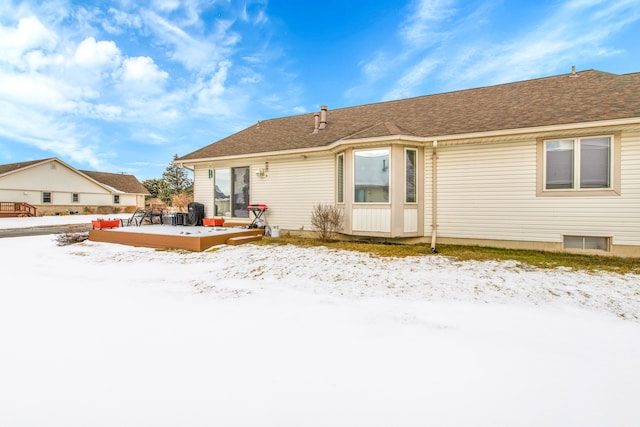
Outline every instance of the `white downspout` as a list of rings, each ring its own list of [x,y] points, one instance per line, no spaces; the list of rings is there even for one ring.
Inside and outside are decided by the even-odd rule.
[[[437,140],[434,140],[432,146],[432,228],[431,249],[432,253],[437,253],[436,245],[437,235],[437,144],[438,144]]]

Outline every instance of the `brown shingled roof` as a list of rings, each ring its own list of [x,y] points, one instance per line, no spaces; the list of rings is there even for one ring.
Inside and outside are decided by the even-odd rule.
[[[53,159],[52,157],[48,159],[37,160],[8,164],[0,165],[0,175],[17,170]]]
[[[124,193],[141,194],[150,194],[146,188],[141,184],[135,176],[126,174],[117,173],[97,172],[80,170],[80,172],[101,183]]]
[[[314,133],[314,113],[266,120],[175,160],[177,161],[321,147],[340,140],[393,135],[409,135],[423,137],[433,137],[503,130],[640,117],[640,73],[619,75],[590,70],[582,72],[519,82],[339,109],[328,111],[326,128]]]
[[[150,194],[146,188],[140,183],[136,177],[132,175],[102,172],[98,172],[78,170],[79,172],[104,185],[124,193],[137,194]],[[0,165],[0,175],[41,163],[52,161],[56,161],[65,164],[56,158],[49,158],[45,159],[22,162],[10,164]],[[69,164],[68,167],[72,168]]]

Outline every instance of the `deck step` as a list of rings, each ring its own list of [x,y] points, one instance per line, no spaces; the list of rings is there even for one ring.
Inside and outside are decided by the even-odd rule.
[[[239,245],[244,243],[248,243],[254,241],[260,240],[262,239],[262,235],[247,235],[245,236],[239,236],[230,238],[226,240],[226,244],[229,245]]]

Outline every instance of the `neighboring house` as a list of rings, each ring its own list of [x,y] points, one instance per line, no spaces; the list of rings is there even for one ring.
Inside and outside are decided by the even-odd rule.
[[[85,213],[98,213],[133,212],[137,207],[144,208],[144,197],[149,194],[145,187],[132,175],[78,170],[56,158],[47,159],[0,165],[0,202],[26,203],[36,207],[38,216],[72,212]]]
[[[580,72],[514,83],[332,110],[322,107],[320,112],[263,121],[174,161],[194,171],[194,197],[206,206],[207,216],[226,215],[238,220],[249,215],[243,209],[247,202],[268,204],[267,222],[284,230],[309,230],[313,206],[319,203],[335,205],[344,210],[344,235],[360,238],[379,238],[440,243],[611,253],[623,256],[640,256],[640,73],[617,75],[593,70]]]

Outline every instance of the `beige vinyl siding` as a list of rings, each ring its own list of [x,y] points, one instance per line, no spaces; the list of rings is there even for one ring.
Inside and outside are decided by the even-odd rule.
[[[294,230],[311,230],[311,217],[313,206],[319,203],[335,205],[335,155],[329,154],[320,157],[301,158],[302,156],[291,159],[269,159],[269,170],[267,176],[263,178],[255,176],[260,168],[264,168],[264,162],[251,164],[251,203],[265,203],[268,207],[265,217],[268,225],[276,225],[283,229]]]
[[[205,205],[205,217],[213,218],[214,206],[214,183],[213,178],[209,179],[209,167],[203,167],[202,166],[194,168],[194,200]]]
[[[424,208],[423,212],[424,236],[432,236],[432,230],[433,196],[432,187],[433,169],[432,152],[432,148],[427,146],[424,151],[424,167],[423,171],[424,181]]]
[[[403,223],[403,232],[408,233],[416,233],[418,230],[418,208],[405,208],[403,214],[404,214]]]
[[[440,146],[438,152],[438,236],[446,237],[481,239],[526,240],[540,227],[533,222],[522,221],[523,215],[535,201],[536,157],[535,141],[528,143],[509,144]]]
[[[375,232],[387,233],[391,232],[391,210],[390,206],[375,208],[371,207],[361,208],[353,208],[352,228],[354,232]]]
[[[108,206],[124,206],[137,204],[137,195],[120,194],[120,204],[114,205],[113,201],[113,195],[106,189],[65,166],[57,162],[47,162],[0,178],[0,185],[2,189],[3,200],[19,201],[37,205],[42,204],[42,192],[50,192],[52,197],[52,203],[47,205],[59,205]],[[72,193],[79,193],[79,203],[72,202]]]
[[[612,221],[619,222],[616,228],[618,232],[614,237],[612,244],[625,245],[640,245],[640,129],[634,132],[622,133],[621,142],[621,154],[622,159],[621,163],[621,200],[618,205]]]
[[[637,223],[640,213],[640,140],[637,134],[622,134],[622,195],[597,197],[536,197],[536,142],[534,137],[529,141],[439,147],[438,166],[438,234],[442,237],[497,240],[513,240],[547,242],[562,242],[563,235],[610,236],[613,244],[640,245],[640,230]],[[430,210],[425,209],[425,218]],[[424,189],[430,189],[430,182]],[[425,230],[428,224],[425,220]]]
[[[5,189],[11,189],[27,191],[46,191],[64,193],[76,193],[91,194],[108,193],[104,188],[99,185],[94,183],[83,176],[61,164],[56,162],[49,162],[23,170],[18,171],[9,175],[2,177],[2,187]]]

